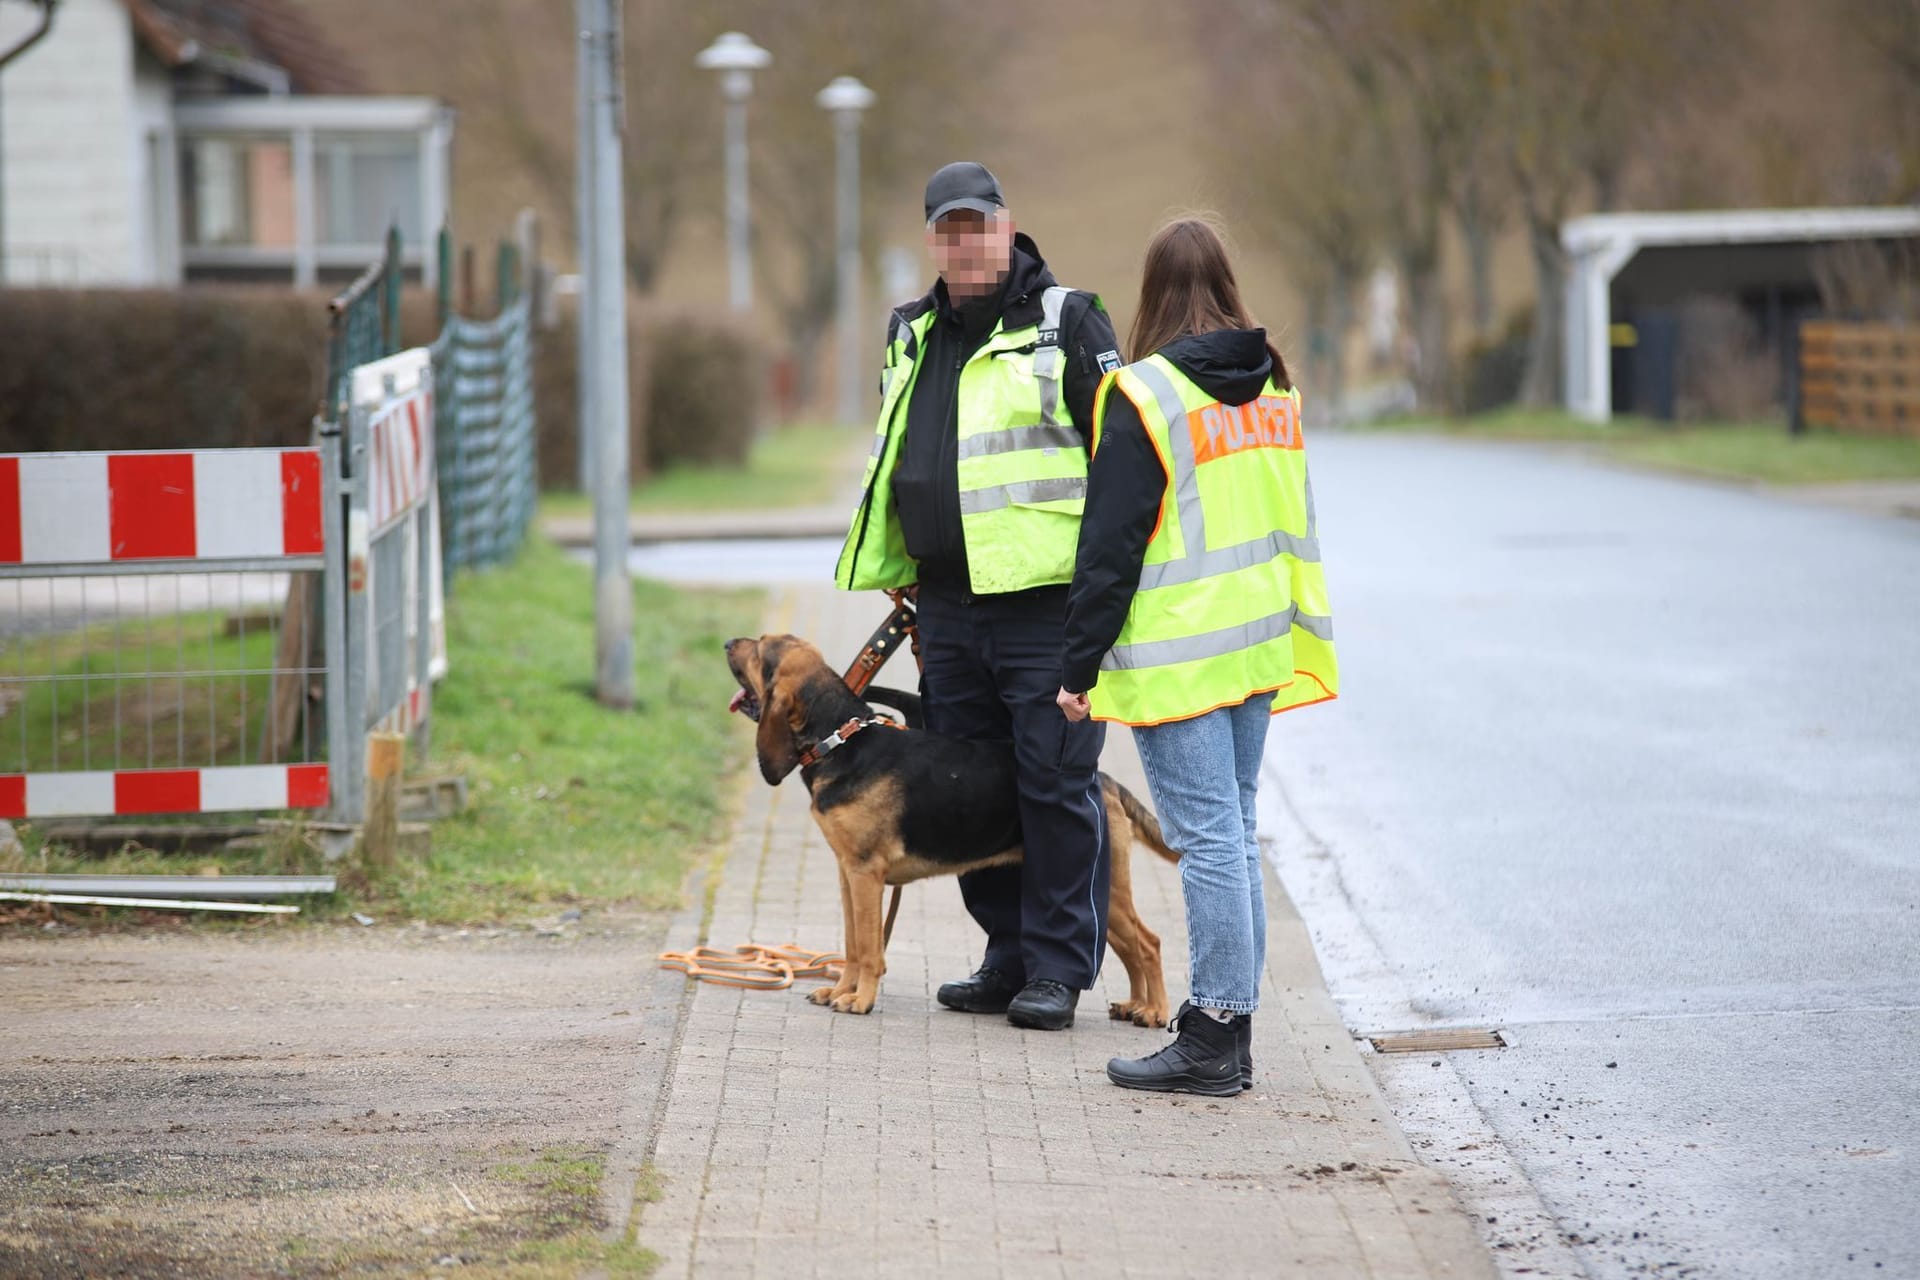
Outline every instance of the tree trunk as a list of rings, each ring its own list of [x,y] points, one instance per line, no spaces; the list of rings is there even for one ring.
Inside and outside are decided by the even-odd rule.
[[[1458,219],[1466,251],[1470,289],[1472,330],[1476,340],[1484,342],[1494,335],[1494,305],[1491,279],[1492,229],[1486,220],[1474,214],[1463,212]]]
[[[1345,350],[1353,319],[1352,299],[1356,283],[1342,273],[1337,273],[1328,298],[1326,313],[1327,320],[1326,381],[1324,396],[1327,412],[1321,421],[1346,423],[1346,379]]]
[[[1429,253],[1402,253],[1400,266],[1407,290],[1410,325],[1415,342],[1413,379],[1417,403],[1423,411],[1441,413],[1449,411],[1452,403],[1451,370],[1446,303],[1435,256]]]
[[[1520,390],[1520,403],[1533,408],[1551,407],[1559,402],[1563,338],[1564,302],[1567,267],[1565,253],[1560,244],[1558,220],[1529,216],[1529,240],[1535,275],[1535,305],[1526,363]]]

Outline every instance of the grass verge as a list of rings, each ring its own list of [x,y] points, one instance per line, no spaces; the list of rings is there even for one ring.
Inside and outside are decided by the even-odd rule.
[[[640,513],[791,508],[825,503],[840,495],[853,456],[868,447],[869,433],[839,426],[794,425],[772,431],[756,442],[744,466],[679,465],[669,468],[634,488],[630,510]],[[580,516],[592,513],[589,495],[561,491],[541,496],[542,515]]]
[[[686,868],[722,829],[726,783],[747,755],[744,733],[724,710],[734,685],[721,658],[721,641],[757,628],[759,594],[684,590],[642,580],[635,584],[636,709],[609,711],[591,699],[595,649],[591,571],[547,543],[535,539],[512,565],[460,578],[449,600],[448,633],[451,672],[435,693],[432,756],[421,769],[466,774],[471,802],[466,812],[434,825],[431,858],[377,883],[353,882],[331,900],[302,900],[303,913],[325,917],[355,910],[452,924],[512,920],[571,904],[626,903],[653,910],[675,905]],[[21,850],[0,856],[0,869],[14,872],[181,873],[309,873],[332,870],[297,836],[243,852],[171,854],[133,847],[105,857],[79,855],[47,844],[23,823]],[[72,647],[66,639],[22,643]]]
[[[1920,439],[1851,435],[1812,429],[1796,437],[1780,424],[1671,424],[1625,416],[1605,425],[1588,424],[1563,411],[1510,409],[1461,419],[1400,419],[1378,424],[1370,430],[1409,430],[1473,438],[1567,442],[1590,446],[1607,458],[1672,470],[1789,485],[1920,478]]]

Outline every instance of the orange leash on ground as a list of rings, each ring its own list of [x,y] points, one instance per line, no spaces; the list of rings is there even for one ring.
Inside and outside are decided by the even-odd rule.
[[[784,990],[803,978],[839,979],[845,960],[839,953],[807,951],[794,943],[772,946],[749,943],[729,951],[701,946],[685,952],[663,951],[658,957],[661,967],[678,969],[697,981],[754,990]],[[900,902],[900,889],[896,885],[883,930],[883,945],[890,940]]]
[[[701,946],[686,952],[663,951],[658,957],[661,967],[678,969],[697,981],[754,990],[783,990],[791,987],[797,979],[818,977],[838,980],[845,958],[838,953],[806,951],[794,943],[775,946],[748,943],[728,951]],[[908,639],[917,660],[920,655],[915,611],[903,591],[888,591],[896,607],[870,639],[843,678],[855,694],[862,694],[903,637]],[[903,891],[897,884],[893,889],[883,929],[883,946],[890,942]]]
[[[796,944],[777,946],[746,944],[730,951],[698,946],[688,952],[661,952],[659,959],[662,967],[679,969],[698,981],[749,989],[780,990],[791,987],[796,979],[805,977],[838,978],[844,959],[838,953],[805,951]]]

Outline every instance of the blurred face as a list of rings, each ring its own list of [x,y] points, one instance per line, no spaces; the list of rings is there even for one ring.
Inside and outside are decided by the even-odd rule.
[[[938,271],[953,298],[962,299],[991,293],[1009,271],[1015,227],[1012,218],[1004,209],[990,216],[963,208],[949,213],[928,227],[928,245]]]

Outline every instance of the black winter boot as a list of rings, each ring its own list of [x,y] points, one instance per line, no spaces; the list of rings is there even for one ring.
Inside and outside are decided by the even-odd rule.
[[[1106,1069],[1111,1081],[1123,1087],[1152,1091],[1192,1093],[1207,1096],[1229,1096],[1242,1092],[1242,1060],[1237,1041],[1237,1023],[1248,1021],[1245,1015],[1237,1015],[1229,1023],[1222,1023],[1189,1003],[1183,1003],[1172,1024],[1179,1034],[1175,1042],[1145,1059],[1111,1059]]]
[[[1251,1049],[1251,1014],[1235,1015],[1230,1025],[1233,1031],[1239,1060],[1241,1086],[1242,1090],[1251,1089],[1253,1082],[1253,1061]]]

